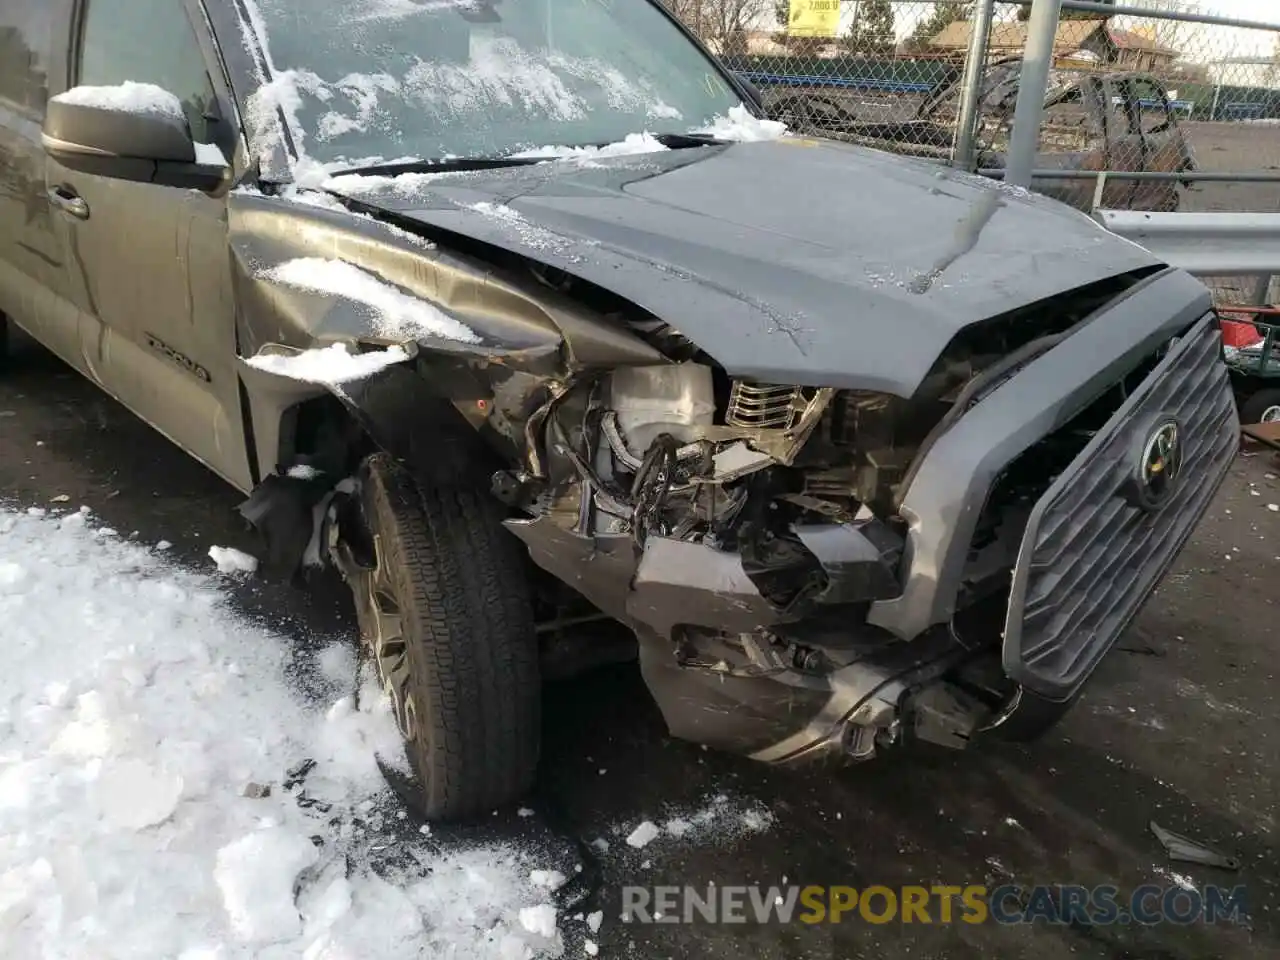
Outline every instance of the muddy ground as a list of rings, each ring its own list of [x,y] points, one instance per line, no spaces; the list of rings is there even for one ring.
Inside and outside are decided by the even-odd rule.
[[[615,840],[601,860],[598,899],[608,918],[598,937],[602,955],[647,958],[974,958],[1109,958],[1262,958],[1280,955],[1280,840],[1277,836],[1276,770],[1280,767],[1279,633],[1275,597],[1280,585],[1280,513],[1265,508],[1280,501],[1280,468],[1261,454],[1242,458],[1176,569],[1098,673],[1086,697],[1055,733],[1033,748],[993,745],[979,753],[923,752],[845,770],[780,773],[670,740],[634,669],[619,666],[547,688],[544,761],[530,819],[501,815],[489,832],[519,842],[546,830]],[[17,369],[0,381],[0,499],[43,506],[59,495],[89,506],[107,524],[150,543],[167,538],[181,558],[206,568],[209,544],[254,546],[232,511],[240,498],[233,490],[39,348],[19,341]],[[1252,927],[1192,928],[1119,925],[1103,928],[870,925],[855,919],[836,926],[633,926],[615,920],[622,884],[793,883],[868,884],[1040,882],[1169,886],[1174,871],[1196,884],[1247,884]],[[656,844],[631,852],[610,831],[662,815],[669,804],[694,807],[720,792],[769,805],[777,819],[770,830],[709,844]],[[237,593],[246,613],[270,621],[304,648],[350,631],[350,611],[331,582],[306,590],[252,584]],[[1240,873],[1170,863],[1147,827],[1150,819],[1241,858]]]

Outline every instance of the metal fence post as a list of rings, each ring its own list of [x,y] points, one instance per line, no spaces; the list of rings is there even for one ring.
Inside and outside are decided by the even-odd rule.
[[[1030,187],[1038,149],[1041,123],[1049,75],[1054,58],[1054,47],[1063,0],[1034,0],[1028,24],[1028,32],[1007,159],[1005,182],[1026,188]]]
[[[971,33],[964,73],[962,97],[957,120],[957,137],[952,161],[954,166],[970,170],[976,166],[974,154],[976,131],[981,105],[981,94],[989,45],[989,40],[996,0],[979,0],[971,19]]]

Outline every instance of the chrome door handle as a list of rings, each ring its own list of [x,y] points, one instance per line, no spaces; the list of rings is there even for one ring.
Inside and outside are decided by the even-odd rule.
[[[88,204],[78,195],[69,188],[62,186],[48,188],[47,194],[51,203],[59,209],[78,219],[85,220],[89,218],[90,213]]]

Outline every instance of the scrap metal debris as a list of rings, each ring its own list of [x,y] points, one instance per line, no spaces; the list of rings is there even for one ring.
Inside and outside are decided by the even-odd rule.
[[[1148,826],[1164,847],[1168,856],[1172,860],[1188,862],[1231,870],[1238,870],[1240,866],[1239,860],[1228,856],[1180,835],[1171,832],[1151,821]]]

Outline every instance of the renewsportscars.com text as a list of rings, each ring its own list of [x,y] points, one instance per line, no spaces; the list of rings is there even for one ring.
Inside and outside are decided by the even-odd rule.
[[[622,887],[622,921],[629,923],[839,923],[843,922],[925,924],[1025,924],[1038,922],[1059,925],[1242,923],[1248,918],[1245,888],[1207,886],[1201,890],[1182,886],[1143,885],[1124,895],[1118,887],[1058,884],[1029,887],[1006,885],[994,887],[973,884],[892,887],[875,885],[860,889],[850,886],[735,886],[731,885]]]

